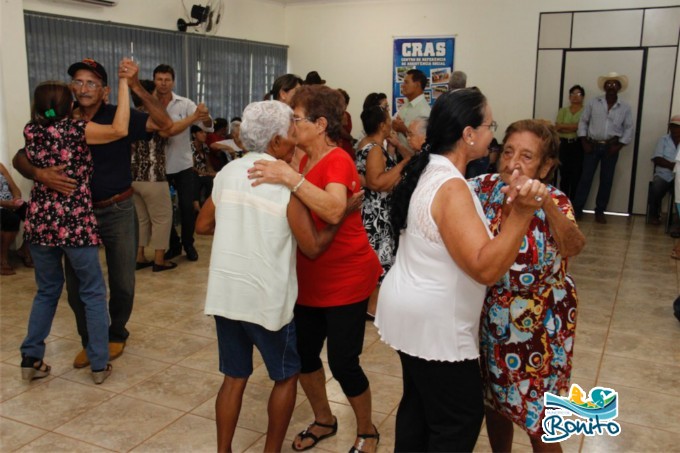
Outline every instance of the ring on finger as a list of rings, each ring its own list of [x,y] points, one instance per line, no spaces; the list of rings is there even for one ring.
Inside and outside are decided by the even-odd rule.
[[[536,196],[534,197],[535,201],[540,202],[544,199],[543,198],[539,196]]]

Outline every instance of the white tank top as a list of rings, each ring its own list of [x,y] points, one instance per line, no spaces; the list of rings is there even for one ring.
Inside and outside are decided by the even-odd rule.
[[[407,354],[428,360],[455,361],[474,359],[479,356],[478,337],[480,316],[486,287],[467,275],[453,260],[446,248],[431,213],[431,206],[435,195],[445,182],[454,178],[465,179],[449,159],[439,155],[430,155],[430,161],[424,171],[412,196],[407,219],[407,228],[402,231],[395,263],[385,277],[380,290],[376,322],[382,340],[394,348]],[[480,203],[475,194],[471,191],[477,214],[486,226],[488,235],[492,237]]]

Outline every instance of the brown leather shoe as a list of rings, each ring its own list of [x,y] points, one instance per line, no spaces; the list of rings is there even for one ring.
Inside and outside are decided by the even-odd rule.
[[[123,342],[109,342],[109,360],[113,360],[121,356],[125,347],[125,343]]]
[[[73,367],[78,369],[83,368],[84,368],[90,365],[90,362],[85,349],[82,349],[77,355],[74,360],[73,365]]]
[[[109,360],[113,360],[121,356],[125,347],[125,343],[119,342],[111,342],[108,344],[109,352]],[[73,363],[73,367],[78,369],[86,367],[90,365],[90,362],[85,349],[82,349],[75,358]]]

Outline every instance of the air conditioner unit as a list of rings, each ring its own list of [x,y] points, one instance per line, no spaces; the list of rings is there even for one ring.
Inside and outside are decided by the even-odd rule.
[[[87,3],[102,6],[107,6],[112,7],[117,5],[118,1],[119,0],[72,0],[81,3]]]

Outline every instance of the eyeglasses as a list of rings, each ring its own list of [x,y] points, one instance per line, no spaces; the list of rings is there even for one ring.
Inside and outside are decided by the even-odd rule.
[[[569,93],[570,96],[574,96],[581,97],[584,95],[580,92],[573,92]]]
[[[488,127],[492,132],[496,132],[498,125],[496,121],[492,121],[491,123],[487,124],[482,124],[478,127],[483,127],[481,126]]]
[[[307,121],[311,123],[315,122],[315,120],[309,117],[301,117],[293,116],[292,119],[295,125],[296,123],[296,126],[298,122],[303,121]]]
[[[101,87],[102,85],[96,83],[92,81],[72,80],[71,83],[72,86],[77,88],[81,88],[85,86],[89,89],[93,90]]]

